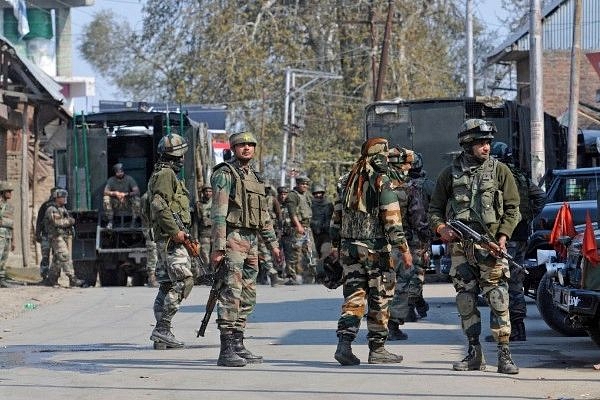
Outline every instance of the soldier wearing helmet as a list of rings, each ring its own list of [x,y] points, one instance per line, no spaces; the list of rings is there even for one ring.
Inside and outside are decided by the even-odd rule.
[[[140,198],[140,191],[138,185],[133,177],[124,173],[123,163],[116,163],[112,168],[114,175],[109,178],[104,189],[103,196],[103,207],[107,222],[106,229],[113,229],[114,210],[127,210],[131,212],[131,227],[135,226],[136,220],[140,214],[141,205]]]
[[[257,144],[256,138],[249,131],[230,135],[229,141],[233,156],[230,160],[217,165],[211,177],[211,185],[213,189],[212,222],[212,244],[211,261],[214,266],[227,269],[223,282],[224,288],[220,291],[217,324],[220,334],[221,347],[217,365],[228,367],[240,367],[250,363],[262,363],[262,356],[251,353],[244,345],[244,334],[248,318],[255,306],[256,298],[256,281],[259,267],[258,246],[259,237],[270,250],[276,262],[282,262],[279,246],[267,205],[264,182],[252,165]],[[226,266],[222,265],[225,260]]]
[[[66,208],[66,204],[68,199],[68,192],[64,189],[60,188],[56,188],[52,193],[53,202],[47,208],[45,214],[44,224],[47,230],[53,256],[53,260],[49,268],[48,273],[42,284],[49,286],[56,286],[62,270],[69,279],[69,285],[79,287],[83,286],[86,283],[75,276],[71,254],[72,237],[75,223],[75,219],[71,216]]]
[[[50,264],[51,245],[49,241],[47,228],[44,223],[44,219],[47,208],[55,201],[53,195],[55,190],[60,189],[59,187],[53,187],[50,191],[50,196],[40,207],[37,214],[35,232],[36,241],[40,243],[41,251],[40,274],[43,280],[47,277]]]
[[[513,175],[507,166],[490,157],[491,142],[497,130],[493,123],[480,119],[470,119],[463,124],[457,137],[464,150],[439,174],[429,208],[430,226],[449,246],[452,259],[450,274],[457,292],[456,301],[464,333],[467,337],[469,346],[467,356],[462,360],[453,364],[454,370],[485,370],[485,361],[479,340],[481,332],[481,320],[477,304],[477,295],[482,292],[491,309],[490,327],[494,338],[498,345],[498,373],[517,374],[519,370],[513,362],[509,348],[511,329],[508,295],[508,279],[510,275],[507,261],[500,257],[499,250],[505,250],[507,243],[520,219],[518,190]],[[492,239],[491,247],[499,252],[488,252],[472,242],[459,237],[453,229],[446,225],[446,221],[455,219],[461,221],[479,233]]]
[[[495,158],[508,166],[512,173],[518,189],[520,199],[519,210],[522,218],[517,225],[507,245],[508,251],[520,265],[524,262],[529,234],[529,227],[534,217],[543,209],[546,198],[545,192],[531,181],[527,174],[513,163],[511,148],[504,142],[497,141],[492,143],[491,156]],[[511,323],[511,331],[510,342],[526,340],[526,332],[524,320],[527,312],[523,284],[524,276],[521,271],[512,271],[508,282],[509,302],[509,308]],[[493,341],[493,337],[488,336],[485,341]]]
[[[187,238],[185,229],[189,230],[192,224],[190,209],[189,193],[183,180],[179,179],[177,175],[183,165],[183,159],[188,147],[185,139],[178,134],[172,133],[162,137],[158,145],[159,158],[148,183],[149,200],[152,220],[151,224],[157,248],[159,261],[156,268],[156,277],[159,284],[159,290],[154,302],[154,310],[156,325],[150,337],[156,349],[173,348],[182,348],[185,344],[177,339],[171,331],[172,320],[179,308],[183,300],[189,296],[194,284],[191,261],[190,257],[183,243]],[[181,228],[174,216],[177,215],[183,225]]]
[[[211,242],[210,242],[212,226],[212,220],[210,215],[212,206],[213,188],[207,184],[202,187],[200,199],[197,204],[198,232],[200,247],[200,254],[201,260],[206,272],[210,274],[214,273],[211,268],[210,261]]]
[[[425,271],[428,261],[428,252],[429,244],[432,235],[427,223],[427,210],[420,191],[414,184],[409,172],[412,168],[416,159],[416,154],[412,150],[401,148],[391,148],[388,153],[388,157],[390,166],[388,174],[393,183],[392,187],[398,198],[402,219],[402,224],[412,256],[413,265],[405,267],[400,260],[395,259],[396,269],[396,286],[393,299],[390,304],[390,318],[388,324],[389,333],[388,340],[404,340],[409,337],[399,328],[406,322],[413,322],[417,320],[415,306],[421,317],[425,317],[429,307],[427,303],[423,298],[423,287]]]
[[[323,258],[330,254],[332,246],[329,232],[329,228],[334,207],[332,202],[325,196],[325,187],[319,184],[315,184],[312,189],[312,217],[310,223],[311,230],[313,234],[318,258],[317,268],[318,272],[322,271]]]
[[[13,286],[9,281],[7,277],[5,268],[9,253],[9,252],[14,251],[13,233],[14,207],[8,202],[12,197],[13,186],[9,182],[5,181],[0,181],[0,288],[8,288]]]

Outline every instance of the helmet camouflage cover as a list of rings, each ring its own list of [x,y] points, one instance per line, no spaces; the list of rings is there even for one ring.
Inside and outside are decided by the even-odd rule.
[[[481,119],[470,119],[465,121],[461,127],[458,134],[458,140],[461,145],[470,143],[476,140],[487,139],[494,140],[494,135],[497,131],[495,124],[491,122]]]
[[[58,189],[56,189],[53,193],[53,198],[55,199],[60,197],[64,197],[64,198],[68,197],[68,193],[67,190],[60,188]]]
[[[0,180],[0,192],[11,191],[15,190],[14,189],[11,183],[7,181],[2,180],[1,182]]]
[[[170,134],[162,137],[158,145],[158,154],[164,154],[176,157],[183,157],[187,151],[188,147],[187,141],[181,136],[177,134]]]
[[[325,190],[324,186],[319,184],[315,184],[312,189],[312,193],[317,193],[321,192],[324,193],[325,191]]]
[[[404,148],[392,147],[394,148],[389,149],[388,154],[388,163],[396,165],[406,163],[412,164],[415,160],[415,155],[414,151]]]
[[[248,143],[252,144],[256,146],[257,145],[257,141],[255,137],[252,133],[248,132],[239,132],[241,133],[236,133],[232,134],[229,138],[229,143],[231,148],[232,148],[236,145],[244,143]]]

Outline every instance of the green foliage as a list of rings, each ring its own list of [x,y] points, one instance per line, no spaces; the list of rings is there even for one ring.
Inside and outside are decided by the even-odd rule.
[[[139,31],[132,30],[123,19],[108,11],[99,12],[85,30],[80,52],[99,72],[110,79],[124,92],[139,101],[166,101],[187,103],[224,104],[232,111],[234,122],[240,122],[256,134],[260,142],[258,160],[268,176],[277,177],[282,148],[285,68],[323,71],[341,75],[344,79],[329,81],[296,99],[296,120],[299,126],[290,142],[290,164],[309,174],[313,180],[327,184],[330,192],[343,168],[356,159],[363,139],[362,122],[364,107],[372,101],[374,92],[373,65],[378,69],[388,5],[387,0],[266,0],[255,2],[228,0],[147,0],[143,10],[143,28]],[[461,0],[402,0],[393,2],[395,7],[383,91],[384,98],[402,97],[407,99],[458,96],[463,92],[464,50],[463,6]],[[298,88],[309,81],[303,78],[295,82]]]

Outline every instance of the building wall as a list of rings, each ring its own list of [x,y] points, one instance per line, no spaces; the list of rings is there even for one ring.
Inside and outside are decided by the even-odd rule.
[[[543,103],[544,111],[551,115],[558,117],[565,113],[568,109],[569,101],[570,71],[571,53],[566,51],[562,52],[544,52],[542,59],[543,67]],[[596,100],[596,93],[600,88],[600,78],[587,58],[582,53],[580,72],[580,101],[591,105],[600,106]],[[530,105],[529,84],[530,80],[529,75],[529,58],[525,58],[517,63],[518,99],[519,103],[526,105]]]

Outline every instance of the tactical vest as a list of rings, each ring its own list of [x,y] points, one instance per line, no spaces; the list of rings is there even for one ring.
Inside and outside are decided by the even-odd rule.
[[[201,217],[200,224],[200,229],[205,230],[210,230],[212,226],[211,212],[212,204],[212,198],[205,202],[201,201],[199,206],[200,210]]]
[[[300,193],[295,190],[289,193],[288,200],[290,197],[297,196],[299,199],[298,203],[296,210],[297,216],[299,220],[302,224],[309,224],[312,217],[312,203],[308,193]]]
[[[170,199],[164,199],[170,211],[179,215],[185,227],[188,228],[191,226],[191,217],[189,201],[189,193],[185,185],[184,181],[177,179],[174,171],[170,167],[157,165],[155,170],[148,183],[148,190],[152,195],[152,199],[154,196],[155,185],[159,174],[173,174],[177,182],[175,189],[175,191]],[[153,229],[158,235],[162,231],[159,224],[153,219]]]
[[[371,207],[371,212],[367,213],[352,209],[343,206],[342,211],[342,216],[340,232],[340,237],[343,239],[353,239],[372,240],[385,238],[384,229],[379,217],[379,208],[377,204]],[[373,189],[369,186],[369,190],[373,194]],[[344,194],[342,192],[342,199],[344,198]]]
[[[474,171],[464,171],[457,165],[453,163],[452,172],[452,191],[453,195],[450,200],[448,213],[449,218],[455,218],[466,222],[483,223],[487,225],[492,224],[497,224],[503,214],[503,202],[502,193],[499,189],[496,177],[496,173],[498,161],[491,158],[486,161]]]
[[[66,220],[69,218],[69,214],[65,206],[58,207],[54,202],[47,208],[46,215],[46,227],[48,234],[48,238],[54,238],[60,236],[71,236],[73,232],[72,226],[65,226],[68,225]],[[58,213],[61,217],[59,221],[48,221],[48,215],[55,214],[53,213]]]
[[[398,201],[402,219],[402,224],[403,228],[406,238],[409,243],[412,241],[413,235],[410,225],[408,217],[408,212],[411,193],[408,182],[402,182],[395,180],[393,189]]]
[[[234,165],[225,162],[215,167],[215,171],[222,167],[228,167],[234,178],[234,184],[229,195],[229,202],[228,213],[226,219],[228,225],[239,228],[243,228],[260,229],[269,219],[269,213],[267,207],[267,201],[265,193],[265,184],[259,181],[254,171],[251,168],[248,174],[240,173]]]

